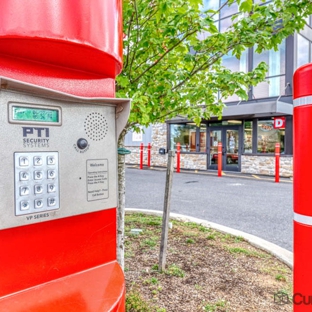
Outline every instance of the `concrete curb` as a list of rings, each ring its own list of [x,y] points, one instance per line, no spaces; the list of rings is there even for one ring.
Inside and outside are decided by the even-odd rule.
[[[224,226],[211,222],[200,219],[179,214],[175,213],[170,213],[170,218],[184,222],[193,222],[206,227],[214,229],[223,233],[242,237],[248,242],[252,245],[269,253],[273,255],[284,263],[292,269],[293,269],[293,253],[275,244],[269,242],[265,240],[250,234],[237,230]],[[143,209],[130,208],[126,208],[125,211],[127,213],[142,213],[150,215],[162,216],[163,212],[162,211]]]

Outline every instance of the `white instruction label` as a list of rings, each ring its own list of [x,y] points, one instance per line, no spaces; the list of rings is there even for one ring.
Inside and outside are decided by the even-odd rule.
[[[108,181],[108,159],[95,159],[93,160],[87,160],[87,200],[90,201],[105,199],[109,198]]]

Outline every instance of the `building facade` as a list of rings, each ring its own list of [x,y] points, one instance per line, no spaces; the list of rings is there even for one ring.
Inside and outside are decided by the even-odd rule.
[[[192,121],[181,118],[171,119],[165,124],[153,125],[140,134],[129,133],[126,138],[126,146],[133,152],[125,158],[127,163],[139,164],[139,145],[151,143],[152,147],[151,166],[166,166],[166,155],[160,154],[158,149],[176,150],[178,142],[181,147],[181,168],[200,170],[217,170],[217,146],[220,141],[223,147],[222,156],[222,167],[224,171],[235,171],[254,174],[274,175],[275,169],[275,144],[280,143],[281,153],[280,176],[291,177],[293,173],[293,106],[292,99],[293,73],[300,66],[312,61],[312,21],[310,17],[304,30],[298,34],[289,37],[280,44],[278,51],[270,50],[257,55],[252,47],[245,51],[240,60],[231,55],[223,57],[223,65],[234,71],[248,72],[255,68],[262,60],[268,64],[267,80],[250,89],[248,96],[248,101],[242,101],[236,96],[227,99],[221,121],[216,117],[209,120],[203,120],[198,128]],[[225,6],[218,16],[216,22],[220,31],[228,27],[232,17],[237,13],[238,8]],[[206,0],[204,5],[220,7],[223,0]],[[143,157],[147,157],[146,149]]]

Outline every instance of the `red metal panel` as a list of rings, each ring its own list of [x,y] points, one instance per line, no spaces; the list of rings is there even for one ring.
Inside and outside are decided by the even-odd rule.
[[[10,295],[4,299],[0,299],[0,311],[3,312],[31,312],[110,312],[124,312],[125,287],[125,283],[122,270],[116,262],[113,262],[97,267],[47,283],[38,287],[34,287],[18,293]]]
[[[308,302],[312,295],[311,280],[312,282],[312,264],[311,266],[312,252],[311,244],[312,240],[312,227],[295,222],[294,223],[294,229],[295,233],[294,240],[294,270],[295,268],[294,275],[294,311],[307,312],[311,312],[312,308],[312,302],[309,304],[304,304],[304,302]]]
[[[312,148],[312,133],[310,130],[312,119],[312,102],[311,105],[295,107],[294,110],[294,160],[293,164],[294,180],[294,212],[308,216],[312,216],[311,197],[311,181],[310,183],[312,172],[311,162]]]
[[[312,255],[311,243],[312,239],[312,227],[308,225],[312,212],[311,205],[312,203],[310,178],[312,173],[311,161],[312,145],[311,147],[312,134],[310,130],[312,119],[312,100],[310,104],[308,96],[312,96],[312,64],[307,64],[296,71],[294,75],[294,99],[302,99],[296,103],[298,104],[294,109],[294,202],[294,212],[302,218],[302,223],[294,221],[294,307],[294,312],[300,312],[311,311],[311,304],[306,304],[312,294],[312,267],[311,263]]]
[[[4,230],[0,231],[0,248],[1,252],[0,261],[0,297],[15,292],[37,285],[105,263],[116,260],[116,208],[72,217]]]
[[[294,90],[294,96],[293,94],[294,99],[301,97],[308,96],[312,95],[312,85],[311,83],[312,79],[312,75],[311,64],[307,64],[303,66],[302,66],[295,71],[293,80]]]
[[[2,0],[0,14],[0,75],[81,96],[114,96],[114,79],[121,70],[122,66],[122,0],[27,0],[23,1],[17,0]]]

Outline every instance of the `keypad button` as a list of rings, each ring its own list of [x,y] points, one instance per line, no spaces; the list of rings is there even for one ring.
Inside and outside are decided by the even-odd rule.
[[[35,194],[39,194],[43,193],[43,186],[41,185],[35,185],[34,190]]]
[[[29,161],[28,157],[24,156],[21,156],[19,159],[19,165],[25,167],[25,166],[29,166]]]
[[[20,208],[22,211],[30,209],[30,206],[29,201],[21,201],[20,206]]]
[[[29,195],[30,191],[30,190],[28,186],[24,186],[20,187],[20,196],[25,196]]]
[[[48,179],[54,179],[56,176],[56,171],[54,170],[48,170]]]
[[[55,206],[56,204],[56,198],[48,198],[48,206],[51,207]]]
[[[29,179],[29,173],[27,172],[20,172],[20,181],[28,181]]]
[[[56,164],[56,160],[54,156],[48,156],[47,159],[47,164],[50,165],[55,165]]]
[[[49,184],[48,183],[47,188],[48,193],[52,193],[56,192],[56,185],[54,184]]]
[[[41,156],[35,156],[33,159],[33,163],[35,166],[39,166],[43,165],[43,160]]]
[[[14,162],[15,166],[14,170],[15,192],[15,215],[19,216],[34,213],[38,213],[49,210],[54,210],[60,208],[59,189],[59,157],[58,152],[46,151],[48,152],[40,152],[18,152],[14,153]]]
[[[34,171],[34,179],[37,180],[42,180],[43,178],[43,172],[41,171]]]
[[[41,199],[36,199],[35,202],[35,208],[38,209],[42,208],[43,206],[43,200]]]

